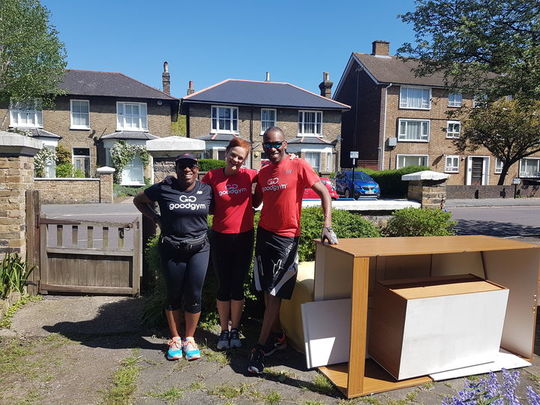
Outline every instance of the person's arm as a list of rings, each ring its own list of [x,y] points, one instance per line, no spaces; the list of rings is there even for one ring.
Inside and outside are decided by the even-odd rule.
[[[262,192],[261,188],[257,182],[255,189],[252,199],[252,206],[255,208],[259,207],[262,202]]]
[[[332,229],[331,204],[331,198],[327,188],[321,181],[317,181],[317,182],[313,184],[311,188],[318,194],[321,199],[321,207],[323,211],[324,221],[322,232],[321,240],[323,243],[327,240],[329,244],[339,244],[336,236]]]
[[[154,202],[143,192],[141,192],[134,197],[133,202],[137,209],[145,216],[149,218],[158,225],[160,225],[161,216],[157,213],[154,207]]]

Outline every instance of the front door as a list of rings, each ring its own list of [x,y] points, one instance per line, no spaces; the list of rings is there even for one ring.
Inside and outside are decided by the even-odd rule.
[[[484,159],[480,157],[472,157],[472,161],[471,168],[472,166],[471,181],[471,185],[482,185],[483,173],[483,161]]]

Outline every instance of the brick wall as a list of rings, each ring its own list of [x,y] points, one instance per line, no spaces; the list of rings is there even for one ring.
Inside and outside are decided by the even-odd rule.
[[[518,198],[519,197],[527,198],[534,197],[540,197],[540,185],[533,185],[521,184],[516,187],[513,185],[500,185],[474,186],[452,185],[447,186],[447,199],[474,199],[497,198],[514,198],[514,192]]]
[[[94,178],[88,179],[74,179],[70,178],[54,179],[49,179],[35,178],[34,188],[40,192],[40,200],[42,204],[95,203],[99,203],[100,192],[99,187],[99,179]]]
[[[33,174],[34,168],[33,157],[20,156],[14,157],[0,157],[0,256],[5,253],[12,252],[17,252],[24,258],[26,255],[26,219],[25,214],[26,208],[25,195],[25,191],[31,188],[33,183]]]

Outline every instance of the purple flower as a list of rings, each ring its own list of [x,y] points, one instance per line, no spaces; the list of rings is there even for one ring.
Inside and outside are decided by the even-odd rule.
[[[540,405],[540,395],[534,391],[534,390],[531,386],[527,386],[527,398],[530,405]]]

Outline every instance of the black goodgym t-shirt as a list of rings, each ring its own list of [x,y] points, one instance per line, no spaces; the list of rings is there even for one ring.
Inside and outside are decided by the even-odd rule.
[[[176,188],[176,178],[169,176],[159,183],[153,185],[144,191],[147,196],[152,200],[158,202],[161,215],[162,234],[166,235],[171,234],[181,237],[194,237],[199,236],[208,230],[207,217],[212,199],[212,191],[211,186],[197,181],[194,187],[191,191],[185,192],[181,191]]]

